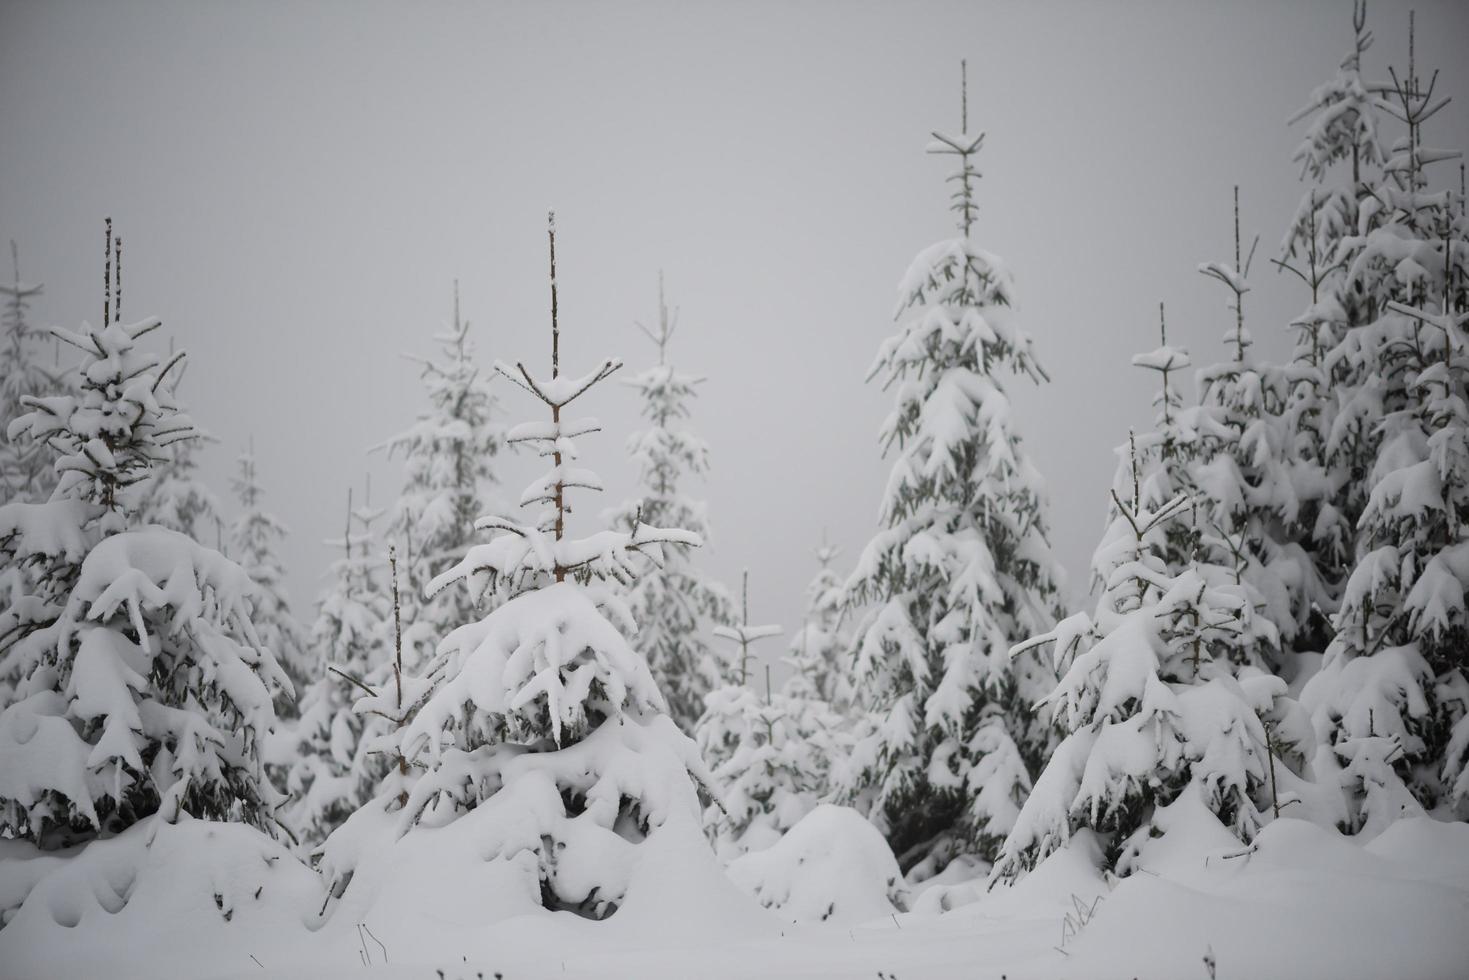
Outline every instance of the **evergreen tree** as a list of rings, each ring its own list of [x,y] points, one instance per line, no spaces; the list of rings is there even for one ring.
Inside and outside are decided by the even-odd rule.
[[[290,610],[284,587],[284,572],[276,555],[276,547],[288,532],[283,524],[263,507],[264,490],[259,481],[252,439],[250,450],[237,458],[237,474],[231,483],[241,511],[230,529],[230,548],[235,560],[245,569],[260,590],[261,600],[254,610],[253,621],[262,643],[273,652],[290,679],[298,697],[318,675],[319,669],[314,662],[302,629]],[[295,696],[278,701],[278,711],[294,716],[297,712]]]
[[[104,326],[52,332],[84,355],[75,393],[22,399],[29,412],[10,424],[8,435],[45,443],[55,455],[56,490],[45,503],[13,502],[0,507],[0,554],[5,564],[25,567],[32,589],[0,613],[0,673],[19,678],[13,701],[0,716],[0,836],[26,838],[47,849],[122,830],[155,815],[171,823],[184,814],[272,828],[275,795],[261,773],[259,747],[274,725],[273,697],[290,684],[251,623],[258,592],[246,573],[222,555],[174,531],[139,525],[127,491],[150,478],[166,447],[193,436],[192,423],[167,396],[166,379],[184,355],[162,362],[138,343],[160,325],[156,318],[126,325],[111,313],[112,235],[109,221]]]
[[[445,638],[424,674],[403,678],[402,689],[366,696],[358,709],[394,717],[404,724],[396,745],[406,764],[372,804],[363,808],[327,841],[322,865],[333,897],[340,897],[366,864],[417,828],[472,824],[482,855],[524,868],[525,902],[603,919],[620,905],[647,838],[673,838],[678,848],[699,847],[697,781],[710,785],[694,745],[671,721],[647,665],[623,636],[637,627],[622,596],[645,556],[672,544],[697,545],[697,535],[640,524],[628,531],[609,529],[578,540],[566,534],[567,491],[601,486],[594,472],[568,465],[576,456],[575,438],[598,428],[592,421],[563,418],[564,409],[621,366],[610,358],[580,377],[561,375],[554,232],[551,224],[552,360],[549,377],[496,361],[496,370],[548,406],[551,419],[517,425],[507,439],[528,442],[551,461],[551,469],[528,488],[521,500],[544,508],[529,524],[491,515],[475,523],[495,536],[470,548],[460,562],[429,585],[432,590],[462,580],[476,596],[501,584],[518,594],[480,621],[463,625]]]
[[[683,730],[691,733],[704,708],[704,698],[717,684],[716,658],[703,636],[714,625],[730,623],[734,614],[732,601],[723,587],[703,574],[682,549],[670,548],[657,566],[649,563],[633,583],[627,599],[640,629],[634,645],[642,653],[669,705],[670,714]],[[677,326],[677,310],[671,314],[664,299],[661,274],[657,330],[638,325],[658,348],[659,363],[624,382],[636,390],[651,428],[634,433],[628,443],[628,453],[639,465],[642,496],[614,513],[612,523],[632,529],[640,521],[659,526],[687,528],[707,543],[710,532],[706,504],[691,498],[678,485],[685,475],[700,476],[709,471],[708,446],[686,426],[691,401],[702,378],[677,371],[667,360],[667,350]]]
[[[1251,336],[1245,325],[1244,299],[1254,246],[1241,264],[1238,186],[1234,191],[1234,263],[1212,262],[1199,266],[1200,271],[1223,284],[1230,291],[1234,323],[1226,338],[1232,357],[1197,372],[1201,404],[1187,414],[1194,442],[1189,448],[1189,476],[1199,531],[1197,542],[1199,560],[1231,569],[1236,580],[1248,591],[1251,604],[1268,616],[1281,637],[1289,642],[1330,601],[1329,588],[1315,576],[1315,566],[1292,537],[1302,518],[1301,496],[1309,491],[1293,482],[1294,471],[1282,465],[1290,447],[1281,421],[1288,396],[1287,371],[1253,358]],[[1277,641],[1267,646],[1236,650],[1236,659],[1276,672],[1286,661]]]
[[[321,597],[310,639],[314,659],[324,668],[298,698],[300,716],[293,730],[296,746],[285,784],[293,799],[286,819],[301,843],[313,848],[372,796],[387,768],[386,759],[369,751],[373,739],[382,729],[381,719],[356,713],[352,707],[366,689],[363,681],[391,660],[389,625],[391,612],[382,578],[383,564],[377,554],[372,526],[383,514],[369,505],[353,509],[349,492],[347,526],[340,544],[342,555],[330,568],[330,584]]]
[[[0,295],[3,299],[4,353],[0,360],[0,422],[7,426],[28,411],[22,402],[25,397],[49,394],[62,385],[61,372],[44,364],[44,341],[50,335],[33,329],[28,318],[28,305],[44,291],[41,285],[21,281],[16,243],[11,241],[14,270],[14,283],[0,285]],[[42,442],[0,439],[0,495],[7,501],[46,500],[56,480],[50,456]]]
[[[935,871],[959,852],[993,855],[1048,746],[1048,731],[1031,716],[1030,705],[1049,688],[1041,663],[1008,659],[1011,644],[1050,627],[1058,610],[1059,573],[1046,542],[1042,481],[1021,448],[1001,379],[1009,373],[1044,379],[1029,338],[1013,317],[1013,281],[1002,260],[973,242],[975,156],[983,137],[967,133],[967,112],[959,136],[936,135],[930,150],[958,157],[953,207],[962,235],[922,250],[902,281],[897,334],[883,344],[871,373],[896,389],[896,406],[883,427],[882,441],[899,452],[881,509],[882,529],[863,552],[848,586],[854,601],[876,603],[856,629],[856,685],[876,730],[856,747],[856,774],[847,795],[883,829],[905,870],[926,859]]]
[[[1469,255],[1461,192],[1429,190],[1428,167],[1458,154],[1424,146],[1423,127],[1445,104],[1417,74],[1411,18],[1407,74],[1375,89],[1378,107],[1405,126],[1360,205],[1356,232],[1343,239],[1343,290],[1358,310],[1326,357],[1339,400],[1328,449],[1353,488],[1341,508],[1356,528],[1351,566],[1320,671],[1302,690],[1302,701],[1311,709],[1321,739],[1340,758],[1349,807],[1346,829],[1375,834],[1399,816],[1448,804],[1464,809],[1462,782],[1467,659],[1462,592],[1469,583],[1463,528],[1468,512],[1463,487],[1465,448],[1464,286]]]
[[[1126,875],[1139,849],[1158,832],[1158,815],[1189,791],[1243,840],[1250,840],[1265,820],[1266,790],[1274,791],[1271,735],[1265,717],[1276,714],[1276,699],[1285,694],[1285,682],[1255,667],[1232,664],[1237,649],[1274,632],[1272,623],[1254,616],[1246,590],[1227,574],[1195,565],[1175,575],[1168,570],[1169,523],[1183,518],[1190,509],[1187,496],[1181,493],[1152,508],[1145,506],[1142,487],[1151,482],[1139,469],[1146,464],[1130,442],[1124,466],[1131,471],[1132,497],[1124,502],[1114,489],[1108,529],[1094,557],[1094,573],[1104,585],[1093,614],[1076,613],[1014,651],[1051,643],[1061,681],[1044,702],[1065,734],[1015,819],[992,877],[1013,877],[1064,843],[1082,825],[1102,834],[1108,863]]]
[[[711,692],[695,735],[699,750],[724,798],[705,809],[705,828],[720,858],[727,862],[746,852],[768,848],[828,796],[832,761],[841,746],[839,720],[825,703],[802,692],[770,691],[767,672],[767,690],[763,698],[748,687],[724,686]]]
[[[804,622],[793,638],[786,659],[794,671],[786,685],[787,691],[826,702],[837,715],[846,715],[856,701],[845,659],[851,647],[850,637],[844,634],[842,627],[847,613],[843,580],[831,566],[840,550],[824,543],[815,552],[820,569],[806,589],[807,607]]]
[[[389,456],[400,455],[406,467],[405,487],[393,509],[387,534],[402,547],[403,595],[410,666],[417,669],[439,641],[456,626],[475,618],[476,604],[464,590],[449,589],[424,597],[426,584],[457,561],[471,544],[474,519],[487,510],[487,495],[495,480],[495,460],[504,445],[504,429],[497,420],[498,404],[490,388],[490,379],[475,362],[476,349],[469,332],[470,324],[461,318],[456,281],[452,328],[434,338],[441,347],[437,359],[409,357],[420,365],[420,376],[431,405],[409,429],[384,444]]]
[[[1339,355],[1350,330],[1370,322],[1375,301],[1349,283],[1347,274],[1362,249],[1357,235],[1379,225],[1382,218],[1373,200],[1373,173],[1387,161],[1379,139],[1383,126],[1377,88],[1362,79],[1362,61],[1373,40],[1366,26],[1365,0],[1354,4],[1354,42],[1333,78],[1313,91],[1307,104],[1290,122],[1310,121],[1295,154],[1303,177],[1313,181],[1291,221],[1275,264],[1301,281],[1310,291],[1309,306],[1292,324],[1298,335],[1286,379],[1288,388],[1281,420],[1283,432],[1275,465],[1291,472],[1299,504],[1288,526],[1314,565],[1314,579],[1325,586],[1327,597],[1316,594],[1319,615],[1305,622],[1292,643],[1298,651],[1324,648],[1332,632],[1327,616],[1335,611],[1341,588],[1351,568],[1353,529],[1366,499],[1362,495],[1374,421],[1360,410],[1366,404],[1353,396],[1349,363]],[[1329,184],[1333,167],[1350,163],[1350,180],[1344,187]]]
[[[47,369],[43,364],[43,333],[32,329],[28,319],[28,305],[42,290],[42,286],[21,281],[16,243],[10,242],[16,277],[11,285],[0,285],[0,297],[4,297],[4,356],[0,360],[0,424],[6,427],[30,410],[22,403],[25,397],[52,393],[63,385],[64,371]],[[46,444],[37,440],[10,439],[0,430],[0,501],[44,501],[50,496],[56,476]],[[20,601],[36,587],[23,563],[4,563],[0,570],[0,609]],[[0,667],[0,707],[9,703],[17,677]]]
[[[750,659],[754,643],[780,635],[780,626],[750,624],[748,610],[748,571],[742,575],[741,622],[714,628],[715,635],[730,642],[730,655],[716,659],[718,683],[704,698],[705,708],[693,731],[701,756],[724,793],[724,799],[705,808],[705,829],[718,853],[726,862],[746,852],[767,847],[818,804],[828,763],[821,758],[825,730],[834,726],[832,720],[822,714],[830,710],[809,698],[770,691],[770,665],[765,666],[766,693],[762,700],[750,686]]]

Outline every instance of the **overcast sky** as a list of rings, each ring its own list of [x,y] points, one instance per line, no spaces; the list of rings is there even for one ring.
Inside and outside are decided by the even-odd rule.
[[[1157,301],[1168,302],[1171,338],[1192,348],[1196,365],[1228,355],[1220,339],[1232,322],[1223,288],[1194,271],[1201,260],[1232,258],[1230,187],[1240,183],[1246,236],[1262,235],[1246,314],[1261,351],[1280,356],[1306,295],[1268,265],[1303,188],[1289,156],[1301,133],[1285,123],[1351,47],[1350,2],[1274,3],[0,3],[0,238],[19,241],[23,277],[47,284],[36,318],[68,326],[99,319],[103,216],[112,216],[126,243],[125,315],[157,314],[191,359],[182,394],[197,422],[221,441],[204,452],[205,476],[226,500],[232,460],[253,434],[271,506],[294,532],[283,553],[298,614],[309,623],[350,486],[372,471],[374,502],[389,501],[398,467],[365,451],[410,424],[425,400],[405,352],[426,353],[449,314],[455,277],[485,360],[548,359],[544,213],[557,210],[563,361],[574,371],[608,354],[639,368],[657,357],[633,323],[655,317],[659,268],[682,317],[671,360],[707,377],[692,422],[712,445],[713,474],[693,491],[708,500],[715,536],[700,560],[733,588],[749,566],[753,618],[796,627],[823,527],[851,563],[874,528],[888,466],[875,439],[890,398],[863,380],[880,341],[892,332],[896,282],[917,250],[950,233],[944,160],[923,153],[931,129],[958,129],[960,58],[969,60],[971,130],[985,131],[976,239],[1012,264],[1022,317],[1053,382],[1010,384],[1026,446],[1050,482],[1052,541],[1080,596],[1105,508],[1114,447],[1151,418],[1152,380],[1127,365],[1132,352],[1155,345]],[[1429,129],[1429,144],[1469,145],[1469,3],[1419,1],[1418,59],[1456,100]],[[607,383],[578,406],[606,425],[581,445],[609,492],[577,515],[573,531],[590,531],[595,510],[634,495],[634,473],[622,450],[638,409],[631,391]],[[1374,0],[1368,76],[1407,62],[1407,5]],[[501,403],[512,420],[537,415],[529,397],[505,384]],[[532,468],[516,462],[505,473],[511,500]]]

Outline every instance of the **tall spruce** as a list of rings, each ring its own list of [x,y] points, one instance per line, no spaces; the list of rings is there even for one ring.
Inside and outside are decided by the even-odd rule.
[[[926,861],[924,870],[937,870],[960,852],[994,856],[1048,747],[1049,732],[1029,708],[1052,685],[1042,664],[1032,657],[1011,663],[1010,645],[1049,628],[1058,614],[1060,573],[1047,544],[1043,483],[1020,445],[1003,385],[1007,375],[1046,378],[1013,312],[1013,279],[1003,261],[974,242],[976,155],[984,137],[967,132],[967,92],[959,135],[935,134],[929,151],[957,158],[958,170],[949,177],[960,236],[923,249],[901,281],[897,333],[882,345],[870,374],[896,390],[896,403],[881,432],[883,445],[898,454],[880,512],[882,528],[865,549],[848,584],[854,601],[874,604],[856,628],[856,678],[875,730],[855,747],[854,774],[846,794],[883,829],[905,869]]]
[[[1345,266],[1339,289],[1348,300],[1344,327],[1325,356],[1337,402],[1327,452],[1345,480],[1339,507],[1355,530],[1347,577],[1321,668],[1301,692],[1322,738],[1340,760],[1348,805],[1347,829],[1374,834],[1399,816],[1447,805],[1465,815],[1466,674],[1469,670],[1463,596],[1469,577],[1464,525],[1469,512],[1464,486],[1466,373],[1462,325],[1466,270],[1469,260],[1462,190],[1430,187],[1433,167],[1459,155],[1427,145],[1424,128],[1449,101],[1434,92],[1437,75],[1419,76],[1411,14],[1407,71],[1371,88],[1376,110],[1395,119],[1401,129],[1377,172],[1353,175],[1367,189],[1358,196],[1357,225],[1340,239],[1337,257]]]

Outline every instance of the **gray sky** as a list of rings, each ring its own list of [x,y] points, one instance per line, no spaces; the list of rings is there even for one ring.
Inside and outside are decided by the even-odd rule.
[[[205,475],[224,498],[232,459],[253,433],[272,508],[295,532],[283,552],[298,613],[309,622],[349,486],[373,470],[374,502],[387,502],[398,467],[364,451],[409,424],[423,403],[415,371],[398,352],[425,352],[448,315],[456,276],[485,359],[548,359],[544,212],[557,209],[564,355],[571,369],[618,354],[634,369],[656,358],[632,322],[655,316],[658,269],[683,317],[671,359],[708,377],[692,423],[712,444],[714,473],[695,491],[708,499],[716,535],[702,561],[733,588],[749,566],[754,619],[796,627],[823,526],[852,562],[873,529],[887,470],[875,438],[890,399],[863,378],[892,321],[898,279],[917,250],[951,233],[942,160],[923,153],[930,129],[958,129],[958,61],[969,59],[971,130],[985,130],[977,239],[1013,266],[1023,319],[1054,382],[1010,385],[1025,443],[1051,484],[1053,543],[1080,594],[1105,507],[1114,447],[1150,419],[1151,381],[1127,361],[1156,342],[1156,302],[1168,302],[1171,338],[1192,348],[1196,365],[1225,356],[1225,290],[1194,271],[1199,261],[1232,257],[1230,186],[1240,183],[1246,236],[1262,234],[1246,314],[1262,351],[1279,356],[1306,296],[1268,264],[1303,188],[1289,156],[1301,133],[1285,121],[1334,70],[1351,43],[1351,4],[1331,3],[502,3],[0,3],[0,238],[20,241],[23,277],[47,283],[37,319],[71,326],[100,317],[101,218],[111,214],[125,240],[127,315],[158,314],[193,360],[182,392],[195,419],[223,442],[205,451]],[[1455,101],[1430,128],[1430,145],[1469,146],[1469,4],[1418,1],[1418,57]],[[623,440],[637,422],[633,393],[607,383],[581,406],[607,427],[581,446],[610,489],[572,525],[634,493]],[[1375,0],[1367,75],[1407,62],[1407,5]],[[535,414],[528,396],[504,385],[501,402],[515,420]],[[531,467],[508,466],[506,494],[514,500]]]

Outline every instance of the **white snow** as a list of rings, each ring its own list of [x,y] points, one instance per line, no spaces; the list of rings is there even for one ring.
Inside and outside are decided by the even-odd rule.
[[[772,846],[737,857],[726,869],[730,879],[762,905],[795,922],[826,922],[850,925],[879,918],[896,911],[904,911],[906,890],[902,874],[883,836],[862,815],[849,808],[823,804],[811,811]]]
[[[1085,830],[1013,887],[972,888],[973,901],[946,913],[903,913],[877,906],[872,890],[841,895],[875,912],[853,920],[784,925],[724,879],[705,848],[649,841],[621,911],[604,923],[528,907],[513,864],[485,863],[470,824],[461,821],[394,855],[393,885],[371,902],[320,920],[322,884],[281,847],[247,828],[188,820],[159,827],[152,848],[143,848],[147,827],[89,845],[74,858],[40,853],[17,841],[0,841],[0,902],[9,925],[0,930],[0,958],[7,976],[299,980],[371,975],[389,978],[490,977],[644,978],[648,980],[765,976],[870,977],[995,980],[1000,977],[1205,977],[1204,956],[1211,951],[1220,976],[1346,980],[1384,977],[1457,978],[1469,956],[1463,909],[1469,900],[1469,826],[1420,818],[1399,821],[1368,845],[1301,820],[1283,819],[1265,828],[1247,852],[1198,806],[1169,811],[1168,830],[1139,857],[1143,871],[1119,881],[1099,873],[1097,840]],[[788,864],[795,896],[858,877],[857,869],[832,865],[810,873]],[[827,850],[818,838],[848,822],[825,807],[799,851]],[[832,843],[828,854],[840,853],[851,840]]]

